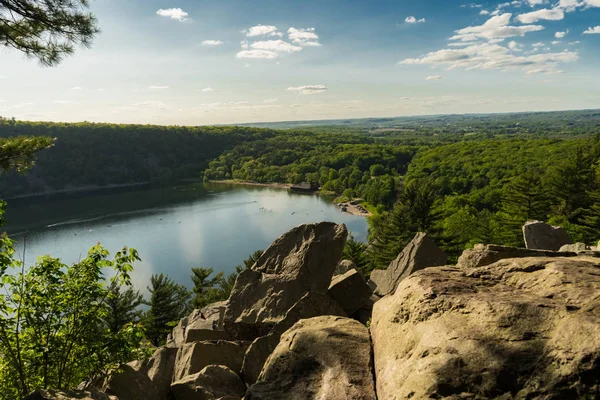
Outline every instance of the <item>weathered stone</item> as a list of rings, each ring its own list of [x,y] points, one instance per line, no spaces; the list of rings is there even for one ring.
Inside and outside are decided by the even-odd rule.
[[[412,240],[389,266],[385,272],[377,272],[371,275],[371,287],[375,286],[374,293],[381,297],[394,293],[396,288],[400,282],[411,274],[425,268],[445,265],[448,257],[431,239],[427,234],[421,232],[416,234]]]
[[[382,298],[378,296],[373,293],[362,305],[360,309],[350,316],[357,320],[365,325],[369,324],[372,316],[372,312],[374,304]]]
[[[380,269],[376,269],[371,272],[370,277],[367,283],[372,292],[376,294],[381,297],[385,295],[381,293],[389,286],[388,279],[389,281],[389,275],[387,270]]]
[[[588,248],[585,243],[577,242],[579,243],[563,245],[559,250],[561,252],[579,252],[588,250]]]
[[[163,347],[156,350],[152,356],[148,361],[145,367],[149,379],[153,383],[157,390],[158,395],[160,399],[167,399],[174,370],[177,352],[178,349]]]
[[[278,400],[322,399],[335,400],[344,400],[348,399],[365,400],[376,399],[371,364],[371,348],[368,330],[365,326],[354,320],[342,317],[323,316],[300,321],[282,335],[280,343],[267,361],[257,383],[249,387],[245,400]]]
[[[114,395],[123,400],[164,400],[160,396],[160,392],[148,376],[143,363],[135,361],[121,366],[118,371],[112,374],[105,382],[101,390],[110,395]]]
[[[205,320],[214,321],[215,329],[223,330],[223,321],[226,309],[228,304],[228,300],[224,300],[226,301],[216,302],[208,305],[200,310],[202,315]]]
[[[526,249],[533,249],[557,251],[564,245],[574,243],[564,228],[556,226],[551,226],[543,222],[537,221],[529,221],[523,227],[523,235]]]
[[[230,339],[229,335],[223,330],[218,330],[214,320],[202,319],[198,319],[187,325],[185,332],[184,343],[191,343],[197,341],[224,340]]]
[[[26,397],[24,400],[119,400],[116,396],[112,396],[96,391],[69,391],[47,390],[37,390]]]
[[[340,305],[329,296],[319,293],[309,292],[296,303],[286,314],[285,318],[280,322],[274,326],[270,333],[254,340],[245,354],[242,375],[247,384],[255,383],[267,359],[278,345],[282,334],[300,320],[324,315],[343,316],[347,315]]]
[[[177,355],[173,377],[174,382],[188,376],[199,372],[208,365],[221,365],[226,366],[232,370],[237,372],[241,371],[245,353],[251,342],[213,341],[204,341],[185,344],[179,348]]]
[[[167,347],[179,348],[186,343],[205,340],[225,340],[229,339],[229,335],[224,331],[223,322],[224,313],[228,303],[227,301],[221,301],[209,305],[200,310],[194,310],[191,314],[184,318],[183,317],[167,338]]]
[[[503,259],[534,257],[574,257],[578,255],[573,252],[559,252],[540,250],[536,250],[495,245],[476,244],[473,249],[465,250],[459,258],[457,266],[464,268],[474,268],[489,265]]]
[[[393,296],[388,296],[375,304],[371,326],[378,399],[383,400],[393,399],[460,398],[468,394],[468,398],[539,399],[595,398],[600,389],[600,258],[576,257],[572,258],[533,258],[505,259],[490,265],[476,268],[441,267],[420,271],[402,282]]]
[[[243,396],[246,390],[246,385],[241,380],[238,375],[225,366],[217,365],[208,365],[198,374],[189,375],[180,380],[173,383],[171,387],[171,392],[175,400],[192,400],[213,399],[233,396],[239,398]]]
[[[363,275],[355,269],[353,269],[342,275],[335,276],[332,281],[328,291],[329,296],[339,303],[346,313],[350,315],[358,311],[369,298],[373,292],[366,283]]]
[[[238,277],[229,300],[224,319],[225,330],[235,338],[252,340],[258,337],[268,334],[273,327],[284,318],[288,310],[308,292],[326,293],[334,271],[341,257],[348,232],[345,226],[327,222],[302,225],[291,230],[275,241],[263,254],[252,268],[244,271]]]
[[[349,271],[353,269],[357,269],[355,263],[349,260],[343,260],[338,263],[338,264],[335,269],[333,276],[342,275]]]

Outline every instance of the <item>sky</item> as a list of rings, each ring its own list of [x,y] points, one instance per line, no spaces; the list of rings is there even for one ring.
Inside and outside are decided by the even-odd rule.
[[[97,16],[100,32],[90,49],[80,48],[56,67],[45,67],[12,49],[0,46],[0,115],[24,120],[77,121],[182,125],[228,124],[257,122],[469,113],[486,113],[600,108],[600,0],[520,0],[509,2],[488,1],[471,3],[455,0],[131,0],[91,0],[91,11]]]

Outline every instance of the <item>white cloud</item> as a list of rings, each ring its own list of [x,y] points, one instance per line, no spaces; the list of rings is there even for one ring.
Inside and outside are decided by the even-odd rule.
[[[282,36],[277,27],[272,25],[257,25],[249,28],[246,34],[247,37],[266,36]]]
[[[182,8],[171,8],[167,9],[160,9],[155,13],[160,16],[171,18],[171,19],[181,21],[181,22],[186,21],[189,14],[181,9]]]
[[[542,42],[535,42],[537,43],[534,43],[533,42],[532,47],[537,48],[543,47],[544,45],[544,43]]]
[[[553,45],[557,45],[562,43],[562,41],[552,41],[551,44]]]
[[[547,1],[543,0],[527,0],[528,4],[532,7],[543,4]]]
[[[489,15],[490,13],[489,11],[485,10],[481,10],[479,14],[482,15]]]
[[[77,87],[72,87],[71,90],[74,91],[78,91],[82,90],[82,87],[76,86]]]
[[[319,36],[315,32],[315,28],[302,28],[298,29],[291,26],[288,30],[288,37],[290,41],[295,44],[302,46],[320,46],[320,43],[318,42]]]
[[[421,23],[425,23],[426,21],[426,19],[425,18],[417,19],[417,18],[413,16],[410,16],[405,19],[406,24],[407,23],[410,24]]]
[[[522,51],[522,48],[523,46],[515,41],[511,41],[508,43],[508,47],[510,50],[517,51]]]
[[[437,75],[433,76],[428,76],[424,79],[429,81],[432,80],[439,80],[446,79],[446,77],[444,76]]]
[[[136,103],[135,103],[131,106],[137,107],[141,107],[139,106],[146,107],[151,107],[164,109],[168,107],[167,106],[164,102],[160,101],[152,100],[148,100]]]
[[[555,33],[555,36],[557,39],[561,39],[565,37],[569,32],[568,28],[566,31],[560,31]]]
[[[278,57],[279,55],[276,53],[272,51],[262,50],[245,50],[238,52],[236,55],[237,58],[242,58],[242,59],[246,58],[257,59],[273,59]]]
[[[591,27],[584,31],[583,34],[600,34],[600,26],[595,26],[597,27]]]
[[[224,44],[222,41],[218,40],[205,40],[200,43],[204,46],[219,46]]]
[[[282,40],[269,40],[267,41],[259,41],[251,44],[250,47],[257,50],[266,50],[276,52],[282,52],[289,53],[301,51],[303,48],[299,46],[295,46],[289,43]]]
[[[53,101],[54,104],[58,104],[62,105],[73,104],[77,103],[76,101],[64,100],[57,100]]]
[[[575,45],[580,43],[580,41],[572,41],[574,42],[570,42],[567,44],[571,45]]]
[[[212,92],[215,90],[210,87],[208,87],[203,89],[200,91],[205,92]]]
[[[311,85],[307,86],[293,87],[289,87],[285,90],[290,91],[298,92],[304,95],[307,95],[321,93],[327,90],[327,87],[323,85]]]
[[[264,98],[263,103],[268,103],[266,104],[273,103],[274,103],[278,101],[278,99],[276,98],[268,98],[270,99],[265,99]]]
[[[164,86],[152,85],[154,86],[150,86],[149,89],[154,90],[160,90],[169,89],[169,86]]]
[[[564,19],[564,11],[558,7],[554,9],[542,9],[527,13],[517,16],[517,20],[523,23],[528,24],[534,23],[540,20],[550,20],[555,21]]]
[[[483,25],[464,28],[456,31],[456,35],[450,38],[450,40],[473,41],[478,39],[493,40],[502,40],[509,37],[521,36],[525,36],[526,33],[543,30],[544,26],[534,25],[513,26],[509,25],[512,14],[510,13],[506,13],[501,15],[495,16],[487,20]]]

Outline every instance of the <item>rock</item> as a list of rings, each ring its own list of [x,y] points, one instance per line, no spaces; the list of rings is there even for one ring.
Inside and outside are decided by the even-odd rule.
[[[564,245],[574,243],[564,228],[555,226],[551,226],[545,223],[538,221],[529,221],[523,227],[523,235],[526,249],[533,249],[557,251]]]
[[[141,362],[135,361],[121,366],[118,371],[109,376],[100,390],[110,395],[114,395],[123,400],[163,400],[158,389],[148,376],[146,370]]]
[[[474,268],[492,264],[503,259],[534,257],[573,257],[578,255],[573,252],[559,252],[509,247],[505,246],[477,244],[473,249],[465,250],[459,258],[457,266],[464,268]]]
[[[273,327],[270,333],[265,336],[255,339],[250,346],[245,354],[242,375],[247,384],[255,383],[267,359],[279,344],[281,335],[300,320],[324,315],[343,316],[347,315],[340,305],[329,296],[319,293],[309,292],[290,309],[283,320]]]
[[[184,338],[184,343],[191,343],[197,341],[226,340],[231,339],[225,330],[217,330],[217,325],[215,325],[215,321],[204,319],[198,319],[186,326]]]
[[[371,272],[370,277],[367,283],[372,292],[376,294],[381,297],[384,296],[382,288],[389,286],[388,282],[388,271],[381,269],[376,269]]]
[[[302,225],[291,230],[279,238],[266,250],[253,267],[242,272],[237,279],[229,300],[224,319],[225,330],[236,339],[250,340],[268,334],[273,327],[284,318],[288,310],[308,292],[326,293],[334,271],[341,257],[348,232],[345,226],[327,222],[322,223]]]
[[[363,275],[355,269],[353,269],[342,275],[335,276],[332,281],[328,291],[329,296],[339,303],[346,313],[350,315],[358,311],[369,298],[373,292],[366,283]]]
[[[367,328],[358,322],[349,318],[329,316],[323,316],[300,321],[282,335],[280,343],[267,361],[256,384],[250,386],[246,395],[245,400],[270,399],[291,399],[324,399],[333,400],[360,399],[365,400],[376,399],[371,364],[371,348],[369,334]]]
[[[335,269],[333,276],[342,275],[349,271],[353,269],[357,269],[355,263],[349,260],[343,260],[338,263],[338,264]]]
[[[424,268],[442,266],[446,264],[448,257],[431,239],[427,234],[421,232],[416,234],[412,240],[403,250],[394,261],[392,261],[385,272],[376,272],[375,276],[371,275],[371,287],[375,286],[374,293],[381,297],[394,293],[395,289],[401,281],[413,273]]]
[[[223,322],[224,313],[227,306],[227,301],[212,303],[200,310],[195,310],[188,316],[182,319],[169,335],[167,339],[167,347],[180,347],[184,344],[196,341],[209,340],[225,340],[229,339],[229,335],[224,331]]]
[[[505,259],[490,265],[476,268],[441,267],[420,271],[402,282],[393,296],[388,296],[375,304],[371,326],[378,399],[464,398],[543,399],[595,398],[600,389],[600,259],[587,257],[557,258],[535,258]]]
[[[170,389],[177,353],[177,349],[173,348],[162,347],[156,350],[152,356],[148,361],[145,367],[149,379],[153,383],[157,390],[158,395],[160,399],[167,399]]]
[[[119,400],[116,396],[112,396],[96,391],[69,391],[47,390],[36,390],[36,391],[27,396],[24,400]]]
[[[213,341],[202,341],[185,344],[178,350],[173,377],[173,381],[177,381],[182,379],[188,375],[196,374],[209,365],[221,365],[226,366],[232,370],[237,372],[241,371],[245,353],[251,342]]]
[[[360,309],[350,316],[365,325],[369,325],[372,315],[372,310],[375,303],[381,299],[378,295],[372,294],[362,305]]]
[[[579,252],[588,250],[588,248],[585,243],[577,242],[579,243],[563,245],[559,250],[561,252]]]
[[[187,376],[173,383],[171,387],[171,392],[175,400],[194,400],[211,399],[233,397],[238,399],[245,395],[246,385],[241,380],[237,374],[225,366],[217,365],[208,365],[199,373]]]

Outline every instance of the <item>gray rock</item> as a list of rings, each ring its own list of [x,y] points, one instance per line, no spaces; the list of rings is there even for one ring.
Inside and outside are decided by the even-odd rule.
[[[299,321],[281,337],[281,341],[265,365],[256,384],[249,387],[245,400],[294,400],[317,399],[340,400],[352,399],[357,400],[376,400],[371,364],[371,347],[368,329],[357,321],[345,317],[322,316]]]
[[[251,384],[256,381],[267,359],[279,344],[281,335],[300,320],[324,315],[345,316],[347,315],[338,303],[326,295],[318,293],[309,292],[296,303],[286,314],[285,318],[280,322],[274,326],[270,333],[254,340],[245,354],[242,372],[243,377],[246,383]]]
[[[157,389],[158,397],[161,399],[167,399],[174,370],[177,352],[178,349],[163,347],[156,350],[152,356],[148,361],[145,367],[148,377]]]
[[[135,361],[121,366],[118,371],[109,376],[101,389],[102,392],[116,396],[122,400],[163,400],[158,389],[148,376],[144,364],[138,361]]]
[[[349,260],[343,260],[338,263],[338,264],[335,269],[333,276],[342,275],[349,271],[353,269],[357,269],[355,263]]]
[[[37,390],[26,397],[24,400],[119,400],[116,396],[112,396],[96,391],[72,391],[46,390]]]
[[[562,227],[552,226],[540,221],[529,221],[523,227],[523,235],[526,249],[532,249],[558,251],[563,245],[574,243],[573,242],[566,230]]]
[[[378,397],[380,400],[445,398],[498,399],[593,399],[600,393],[600,260],[586,257],[558,258],[532,257],[502,260],[490,265],[474,268],[440,267],[420,271],[402,282],[393,296],[387,296],[375,304],[371,326]]]
[[[559,250],[561,252],[579,252],[588,250],[588,248],[585,243],[577,242],[579,243],[563,245]]]
[[[375,275],[371,274],[371,287],[375,286],[374,293],[381,297],[394,293],[396,288],[400,282],[411,274],[424,268],[442,266],[446,264],[448,257],[431,239],[427,234],[421,232],[416,234],[412,240],[389,266],[385,272],[375,272]]]
[[[229,340],[229,335],[224,331],[223,322],[224,314],[228,303],[227,301],[212,303],[200,310],[194,310],[189,316],[182,318],[167,339],[167,347],[179,348],[186,343],[205,340]]]
[[[381,297],[385,295],[383,293],[389,285],[388,281],[389,277],[388,271],[383,269],[376,269],[371,272],[370,277],[367,283],[372,292],[376,294]]]
[[[339,303],[344,310],[349,315],[351,315],[358,311],[362,307],[372,294],[371,290],[365,281],[364,276],[360,272],[355,269],[353,269],[342,275],[335,276],[332,281],[328,291],[329,296]]]
[[[275,241],[263,254],[252,268],[244,271],[238,277],[229,300],[224,319],[225,330],[235,339],[251,340],[269,333],[272,328],[284,318],[288,310],[308,292],[326,293],[334,271],[341,257],[348,232],[345,226],[327,222],[302,225],[291,230]]]
[[[189,375],[180,380],[173,383],[171,387],[171,392],[175,400],[190,400],[213,399],[227,397],[241,398],[245,394],[246,386],[241,380],[238,375],[225,366],[217,365],[208,365],[198,374]]]
[[[221,365],[226,366],[235,372],[240,372],[242,367],[245,353],[251,342],[213,341],[202,341],[185,344],[181,347],[178,350],[173,377],[173,381],[181,380],[188,375],[196,374],[209,365]]]
[[[473,249],[465,250],[459,258],[457,266],[464,268],[474,268],[492,264],[503,259],[534,257],[573,257],[578,255],[573,252],[559,252],[540,250],[535,250],[495,245],[476,244]]]

